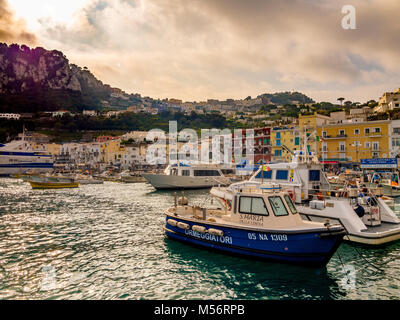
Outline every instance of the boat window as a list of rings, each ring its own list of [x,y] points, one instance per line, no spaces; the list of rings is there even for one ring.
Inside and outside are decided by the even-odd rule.
[[[318,170],[309,170],[309,181],[320,181],[320,171]]]
[[[277,170],[276,177],[277,180],[288,180],[288,170]]]
[[[178,172],[177,169],[173,168],[175,169],[172,169],[171,174],[172,175],[177,175]]]
[[[288,214],[288,212],[280,196],[275,196],[273,197],[269,197],[269,201],[274,212],[275,216],[287,216]]]
[[[234,170],[232,169],[221,169],[222,173],[225,174],[234,174]]]
[[[244,213],[251,213],[251,199],[253,198],[247,197],[240,197],[239,210],[239,212]]]
[[[268,171],[261,171],[257,174],[256,179],[262,179],[262,177],[265,179],[272,179],[272,170]]]
[[[292,201],[292,200],[289,195],[285,195],[285,199],[287,204],[289,208],[292,213],[292,214],[296,214],[297,212],[297,210],[295,206]]]
[[[242,213],[252,214],[263,215],[268,216],[269,214],[264,202],[263,198],[259,197],[240,197],[239,204],[239,212]]]
[[[218,170],[194,170],[194,176],[220,176],[220,172],[219,174]]]
[[[181,175],[184,176],[190,176],[190,170],[182,170],[181,174],[182,173]]]

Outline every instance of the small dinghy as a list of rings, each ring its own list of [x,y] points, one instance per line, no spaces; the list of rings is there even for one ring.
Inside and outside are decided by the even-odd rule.
[[[34,189],[56,189],[73,188],[77,188],[79,187],[79,183],[74,181],[73,179],[54,177],[35,177],[35,178],[28,180],[33,190]]]
[[[175,196],[175,205],[165,211],[166,219],[165,232],[167,237],[195,245],[215,249],[235,254],[276,261],[317,266],[322,266],[326,265],[342,241],[345,234],[344,228],[340,225],[302,220],[296,208],[289,195],[279,190],[263,190],[256,188],[246,188],[234,195],[232,209],[209,209],[187,205],[187,199],[183,197],[178,204]]]

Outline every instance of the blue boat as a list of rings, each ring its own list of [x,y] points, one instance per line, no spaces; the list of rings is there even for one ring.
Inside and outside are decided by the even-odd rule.
[[[262,190],[255,188],[249,188],[236,194],[233,198],[231,210],[201,208],[196,206],[178,205],[175,200],[175,206],[165,211],[166,219],[165,232],[167,237],[194,245],[240,255],[257,258],[305,265],[322,266],[326,265],[341,243],[345,234],[344,228],[340,225],[331,225],[327,223],[303,221],[289,195],[278,190]]]

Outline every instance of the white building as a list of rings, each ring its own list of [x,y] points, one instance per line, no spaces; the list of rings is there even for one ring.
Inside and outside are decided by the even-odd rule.
[[[95,110],[83,110],[83,115],[93,116],[97,116],[97,111]]]
[[[61,117],[66,114],[70,114],[70,112],[68,111],[63,110],[59,110],[59,111],[52,112],[52,117],[56,117],[60,116]]]
[[[67,143],[61,145],[60,150],[60,155],[70,155],[71,159],[75,164],[79,164],[94,165],[101,161],[101,152],[102,150],[101,143],[87,143],[83,144],[79,143]]]
[[[10,120],[19,120],[21,116],[20,114],[8,113],[0,113],[0,118],[2,118]]]

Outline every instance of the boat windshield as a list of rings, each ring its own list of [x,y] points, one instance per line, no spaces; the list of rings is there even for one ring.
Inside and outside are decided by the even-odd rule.
[[[297,210],[291,199],[289,195],[285,195],[285,199],[288,206],[292,214],[297,214]]]
[[[241,197],[240,198],[239,207],[239,211],[240,213],[251,214],[263,215],[268,216],[269,214],[264,202],[264,199],[260,197],[249,197],[243,196]]]
[[[286,216],[289,214],[285,206],[281,197],[279,196],[268,197],[271,206],[276,217],[277,216]]]

